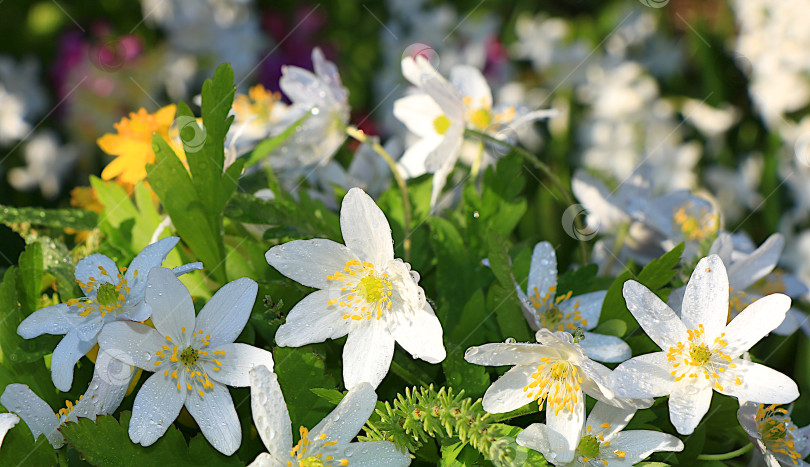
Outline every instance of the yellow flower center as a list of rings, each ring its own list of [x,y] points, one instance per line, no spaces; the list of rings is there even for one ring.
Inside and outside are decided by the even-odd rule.
[[[587,320],[582,319],[579,308],[580,304],[579,299],[575,302],[572,313],[565,313],[558,307],[561,303],[571,298],[572,292],[570,291],[564,295],[553,298],[553,294],[556,292],[557,286],[551,286],[548,291],[541,297],[540,293],[536,287],[534,289],[534,294],[528,297],[532,305],[537,311],[542,310],[542,313],[536,313],[541,328],[545,328],[554,331],[565,331],[572,332],[578,328],[587,326]]]
[[[328,300],[327,304],[331,306],[337,305],[348,310],[342,314],[342,319],[352,319],[358,321],[364,319],[381,319],[383,311],[391,308],[391,297],[393,288],[387,273],[377,273],[372,263],[351,260],[346,263],[343,271],[337,271],[332,275],[327,276],[327,280],[342,282],[340,289],[341,297]]]
[[[587,464],[590,462],[601,462],[606,467],[609,463],[605,456],[612,457],[611,454],[619,458],[625,458],[626,452],[617,449],[612,451],[601,452],[602,448],[610,447],[611,441],[605,441],[603,433],[605,429],[610,429],[610,424],[606,422],[601,425],[602,430],[595,434],[592,433],[591,425],[586,427],[586,432],[580,440],[577,449],[580,463]]]
[[[704,341],[705,332],[704,327],[701,323],[697,330],[687,330],[689,339],[687,343],[679,342],[674,346],[670,347],[667,353],[668,361],[672,362],[672,370],[670,374],[674,377],[676,382],[686,377],[691,378],[697,378],[701,376],[708,380],[714,380],[713,387],[719,391],[723,391],[723,387],[719,382],[720,374],[730,369],[736,368],[736,364],[731,363],[733,359],[722,350],[729,344],[723,339],[725,333],[714,339],[711,346]],[[737,376],[734,384],[742,385],[741,379]]]
[[[547,401],[550,408],[554,408],[556,416],[564,407],[572,413],[573,405],[578,403],[581,396],[581,388],[582,378],[577,375],[578,371],[576,367],[567,360],[559,360],[553,361],[547,357],[543,357],[536,372],[531,375],[532,382],[523,388],[527,398],[538,401],[541,409],[544,401]]]
[[[86,283],[77,279],[76,281],[84,292],[90,294],[97,285],[95,299],[87,297],[79,299],[70,299],[65,303],[69,306],[74,306],[80,310],[78,315],[85,317],[97,311],[104,317],[108,313],[119,314],[123,311],[122,307],[126,301],[127,296],[131,291],[123,274],[127,269],[123,267],[119,267],[118,273],[115,277],[117,284],[106,281],[102,282],[94,276],[90,276]],[[97,266],[100,274],[99,278],[104,277],[114,281],[114,277],[102,266]],[[139,271],[135,270],[134,277],[137,277]]]
[[[444,135],[451,125],[451,122],[448,117],[444,115],[439,115],[441,116],[435,118],[433,122],[434,130],[435,128],[436,133],[440,135]]]
[[[203,390],[213,389],[213,385],[208,376],[205,363],[212,364],[211,369],[216,372],[220,371],[223,365],[221,360],[227,353],[223,350],[216,350],[212,352],[204,349],[210,345],[210,334],[206,334],[202,329],[190,335],[190,339],[192,343],[199,339],[199,349],[192,345],[182,347],[174,343],[170,336],[165,336],[166,343],[154,353],[157,359],[154,363],[155,367],[165,366],[164,376],[175,380],[178,390],[182,389],[184,382],[187,391],[191,391],[196,388],[201,398],[206,394]],[[181,332],[184,336],[187,330],[181,327]]]
[[[488,109],[480,108],[472,113],[470,119],[473,124],[479,128],[484,129],[488,128],[492,121],[492,115]]]
[[[718,228],[717,221],[717,216],[709,212],[706,207],[702,207],[696,210],[693,202],[688,202],[673,210],[673,220],[680,230],[686,240],[691,241],[702,242],[715,234]]]
[[[248,118],[255,115],[260,122],[268,122],[273,108],[281,99],[280,93],[267,91],[263,85],[259,84],[250,88],[247,95],[243,94],[236,94],[233,106],[234,112],[241,118]]]
[[[337,444],[337,441],[326,441],[326,434],[322,434],[318,437],[314,439],[309,439],[309,431],[303,426],[299,428],[300,439],[297,445],[293,447],[290,453],[291,460],[287,462],[287,467],[333,467],[340,466],[344,467],[349,465],[349,461],[345,458],[341,459],[336,459],[332,456],[328,455],[324,456],[322,449]]]
[[[760,280],[758,291],[763,296],[775,293],[784,293],[787,291],[787,287],[784,281],[785,272],[781,270],[774,270],[774,271],[761,281]]]
[[[766,406],[760,403],[757,414],[757,426],[761,439],[768,449],[774,453],[783,455],[789,457],[794,465],[798,465],[802,457],[795,449],[795,441],[792,432],[796,430],[796,426],[791,421],[786,410],[775,405]]]
[[[74,409],[74,403],[69,400],[65,400],[66,407],[59,409],[55,416],[59,419],[61,425],[65,424],[69,415]],[[83,398],[82,394],[76,402],[76,405]]]

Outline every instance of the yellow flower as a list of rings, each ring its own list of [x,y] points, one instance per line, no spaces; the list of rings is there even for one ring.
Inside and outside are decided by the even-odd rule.
[[[119,183],[133,185],[146,178],[146,164],[154,162],[155,156],[152,146],[152,136],[155,132],[168,142],[180,158],[185,162],[185,156],[181,148],[171,142],[169,135],[169,129],[173,122],[176,110],[176,105],[170,105],[162,108],[153,114],[148,113],[144,108],[130,114],[114,125],[118,134],[108,133],[97,140],[99,147],[106,153],[117,157],[105,167],[101,176],[105,180],[117,179]]]

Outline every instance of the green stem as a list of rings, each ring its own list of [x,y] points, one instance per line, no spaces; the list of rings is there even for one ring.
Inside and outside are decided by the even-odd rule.
[[[506,413],[496,414],[490,414],[489,419],[490,423],[499,423],[504,421],[513,419],[521,416],[539,413],[539,409],[536,403],[530,403],[530,404],[515,410]]]
[[[741,448],[727,453],[717,454],[702,454],[697,456],[697,460],[718,461],[722,461],[738,457],[744,454],[753,449],[753,444],[749,443]]]
[[[566,204],[569,206],[576,204],[571,192],[560,179],[551,169],[550,167],[539,159],[533,154],[521,147],[513,145],[485,133],[470,129],[466,129],[465,134],[503,146],[514,151],[530,163],[547,177],[563,197]],[[577,237],[580,247],[580,253],[582,257],[583,264],[587,264],[587,248],[583,239]],[[578,231],[583,229],[581,222],[577,216],[574,220]]]
[[[426,387],[430,385],[424,381],[415,374],[404,367],[395,361],[392,360],[391,365],[391,370],[398,376],[410,385],[416,385]]]
[[[346,128],[346,132],[349,136],[362,143],[369,144],[385,161],[389,166],[402,195],[404,214],[404,223],[403,227],[405,235],[403,243],[405,261],[409,261],[410,257],[411,243],[410,236],[411,210],[407,184],[398,169],[396,163],[393,158],[379,143],[370,140],[363,131],[351,126]]]
[[[484,145],[483,141],[479,141],[478,153],[473,163],[471,170],[471,177],[475,183],[476,181],[482,165],[483,161],[484,149]]]
[[[606,262],[604,267],[604,271],[609,274],[618,255],[629,233],[630,224],[628,223],[622,225],[617,233],[617,236],[612,249],[612,253]]]

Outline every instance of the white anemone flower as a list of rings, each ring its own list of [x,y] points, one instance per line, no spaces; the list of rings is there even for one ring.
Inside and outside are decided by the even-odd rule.
[[[283,66],[279,86],[292,103],[278,125],[279,133],[300,119],[306,114],[311,113],[282,146],[271,154],[270,163],[275,169],[295,169],[317,164],[324,165],[330,160],[346,139],[346,127],[350,118],[350,108],[348,102],[348,92],[343,85],[335,64],[327,60],[319,48],[313,48],[312,55],[314,73],[295,66]]]
[[[732,319],[753,302],[770,293],[783,293],[793,298],[801,297],[809,290],[796,278],[790,275],[774,271],[784,248],[784,237],[780,234],[773,234],[758,248],[751,252],[736,251],[732,237],[728,232],[721,232],[711,246],[710,253],[719,255],[727,269],[730,297],[728,320]],[[784,320],[773,332],[779,335],[792,335],[807,319],[807,314],[791,306]],[[672,290],[667,303],[673,310],[680,311],[685,287]]]
[[[537,451],[543,454],[544,458],[555,465],[569,467],[598,467],[611,466],[616,467],[631,466],[641,461],[654,452],[665,451],[683,451],[684,444],[675,436],[657,431],[643,430],[622,431],[635,415],[636,409],[623,409],[600,401],[595,404],[582,428],[574,459],[569,462],[558,462],[555,446],[549,442],[549,428],[544,424],[535,423],[529,426],[516,437],[516,442],[520,445]]]
[[[246,344],[234,343],[248,321],[258,290],[257,284],[246,277],[225,284],[205,305],[197,316],[188,290],[169,269],[155,268],[149,273],[144,300],[152,307],[153,328],[140,323],[117,322],[106,325],[99,338],[99,346],[123,362],[155,373],[147,379],[136,396],[129,427],[129,437],[135,443],[148,447],[163,435],[184,406],[199,425],[203,434],[216,449],[227,455],[234,453],[241,443],[241,427],[227,386],[244,387],[249,385],[249,370],[255,365],[273,366],[272,353]]]
[[[759,452],[754,455],[760,457],[759,461],[765,463],[768,467],[793,466],[809,467],[810,464],[803,460],[810,452],[810,425],[799,429],[791,420],[789,410],[773,405],[768,405],[746,402],[738,408],[737,416],[741,425]]]
[[[570,334],[565,332],[552,332],[547,329],[540,329],[535,336],[540,344],[526,343],[492,343],[469,348],[465,354],[465,360],[473,364],[493,366],[515,365],[487,389],[482,402],[484,410],[490,413],[505,413],[524,406],[537,399],[541,409],[546,402],[546,423],[548,427],[548,442],[555,447],[558,461],[569,462],[573,459],[585,417],[585,394],[604,402],[626,408],[647,408],[653,403],[649,400],[627,400],[615,399],[611,386],[611,371],[606,367],[589,359]]]
[[[132,367],[115,359],[108,353],[99,350],[92,379],[86,391],[75,404],[66,400],[66,406],[55,413],[49,405],[24,384],[8,384],[0,398],[0,404],[23,419],[35,438],[43,433],[53,447],[57,449],[64,445],[64,439],[58,429],[67,422],[76,422],[79,417],[95,420],[97,416],[111,414],[118,408],[126,393],[133,373]]]
[[[447,356],[442,339],[442,326],[418,284],[419,275],[400,259],[395,259],[390,227],[383,213],[370,197],[359,188],[352,188],[343,199],[340,214],[340,223],[345,246],[327,239],[297,240],[273,247],[266,254],[267,262],[284,275],[306,286],[318,289],[294,306],[274,338],[278,346],[295,347],[348,336],[343,352],[343,368],[344,386],[349,388],[366,381],[376,388],[388,372],[393,355],[395,341],[414,357],[433,363],[440,363]]]
[[[588,357],[598,361],[616,363],[626,360],[632,355],[629,345],[618,337],[589,332],[598,323],[606,291],[597,291],[572,297],[572,292],[557,297],[557,263],[554,249],[549,242],[541,242],[535,245],[532,255],[526,293],[515,283],[516,289],[522,305],[523,311],[530,325],[534,330],[545,329],[552,331],[564,331],[572,333],[578,328],[584,329],[584,339],[579,343]]]
[[[16,414],[10,413],[2,413],[0,416],[0,448],[2,445],[3,439],[9,430],[14,427],[18,423],[20,419]]]
[[[739,399],[764,403],[789,403],[799,395],[796,383],[785,375],[763,365],[738,358],[782,322],[792,300],[784,294],[772,294],[758,300],[747,307],[735,318],[727,324],[729,301],[729,282],[724,263],[718,255],[711,255],[700,260],[686,287],[680,317],[655,294],[639,283],[631,280],[624,283],[623,292],[628,308],[650,338],[660,347],[663,351],[638,356],[620,364],[614,371],[614,389],[618,396],[636,398],[669,396],[670,419],[680,434],[691,434],[708,410],[714,390]]]
[[[417,177],[425,173],[434,173],[431,199],[431,207],[435,205],[449,175],[458,159],[464,137],[465,121],[465,107],[460,94],[456,87],[439,74],[423,56],[413,58],[409,56],[402,59],[402,71],[405,78],[418,88],[420,92],[395,100],[393,111],[395,116],[407,126],[409,130],[419,137],[419,141],[408,148],[399,161],[398,166],[409,178]]]
[[[254,421],[260,437],[268,451],[259,455],[250,466],[255,467],[335,467],[340,466],[363,467],[387,466],[394,467],[410,465],[410,456],[396,448],[393,442],[386,441],[376,441],[357,443],[351,442],[374,410],[377,397],[373,387],[367,383],[362,383],[350,389],[334,410],[311,430],[302,426],[299,430],[300,440],[294,447],[289,413],[276,375],[264,366],[257,366],[251,372],[251,405]]]
[[[63,303],[42,308],[29,315],[18,327],[17,332],[22,338],[29,339],[45,334],[65,335],[53,352],[51,363],[52,380],[58,390],[65,392],[71,388],[73,377],[73,368],[78,360],[96,345],[98,336],[105,325],[115,321],[144,321],[150,317],[151,309],[144,301],[144,293],[148,273],[152,268],[159,267],[180,239],[176,237],[168,237],[147,246],[133,259],[128,268],[119,267],[109,258],[102,254],[93,254],[79,261],[75,269],[75,279],[86,296]],[[192,263],[175,268],[174,275],[180,275],[202,268],[202,263]]]

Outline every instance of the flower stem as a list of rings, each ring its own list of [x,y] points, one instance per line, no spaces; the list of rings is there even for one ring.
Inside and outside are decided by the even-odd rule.
[[[530,404],[515,410],[509,412],[498,414],[490,414],[490,420],[494,423],[498,423],[504,421],[513,419],[521,416],[538,413],[539,411],[538,407],[536,403],[530,403]]]
[[[414,373],[410,371],[392,359],[391,366],[391,370],[408,384],[417,385],[426,387],[429,385]]]
[[[753,449],[753,444],[749,443],[741,448],[727,453],[717,454],[702,454],[697,456],[697,460],[708,460],[721,461],[730,459],[738,457],[744,454]]]
[[[485,133],[470,129],[465,129],[465,134],[503,146],[514,151],[530,163],[547,177],[564,198],[565,203],[569,206],[576,204],[571,192],[560,179],[551,169],[551,168],[539,159],[533,154],[521,147],[514,145]],[[584,239],[578,238],[583,264],[587,264],[587,251]],[[577,229],[582,229],[581,221],[577,218],[573,219],[577,225]]]
[[[409,261],[410,257],[411,244],[410,235],[411,211],[410,202],[407,184],[398,169],[396,163],[391,155],[377,142],[370,140],[364,132],[352,126],[346,127],[346,132],[349,136],[362,143],[369,144],[385,161],[389,166],[402,195],[404,214],[404,223],[403,227],[405,236],[403,243],[405,261]]]

